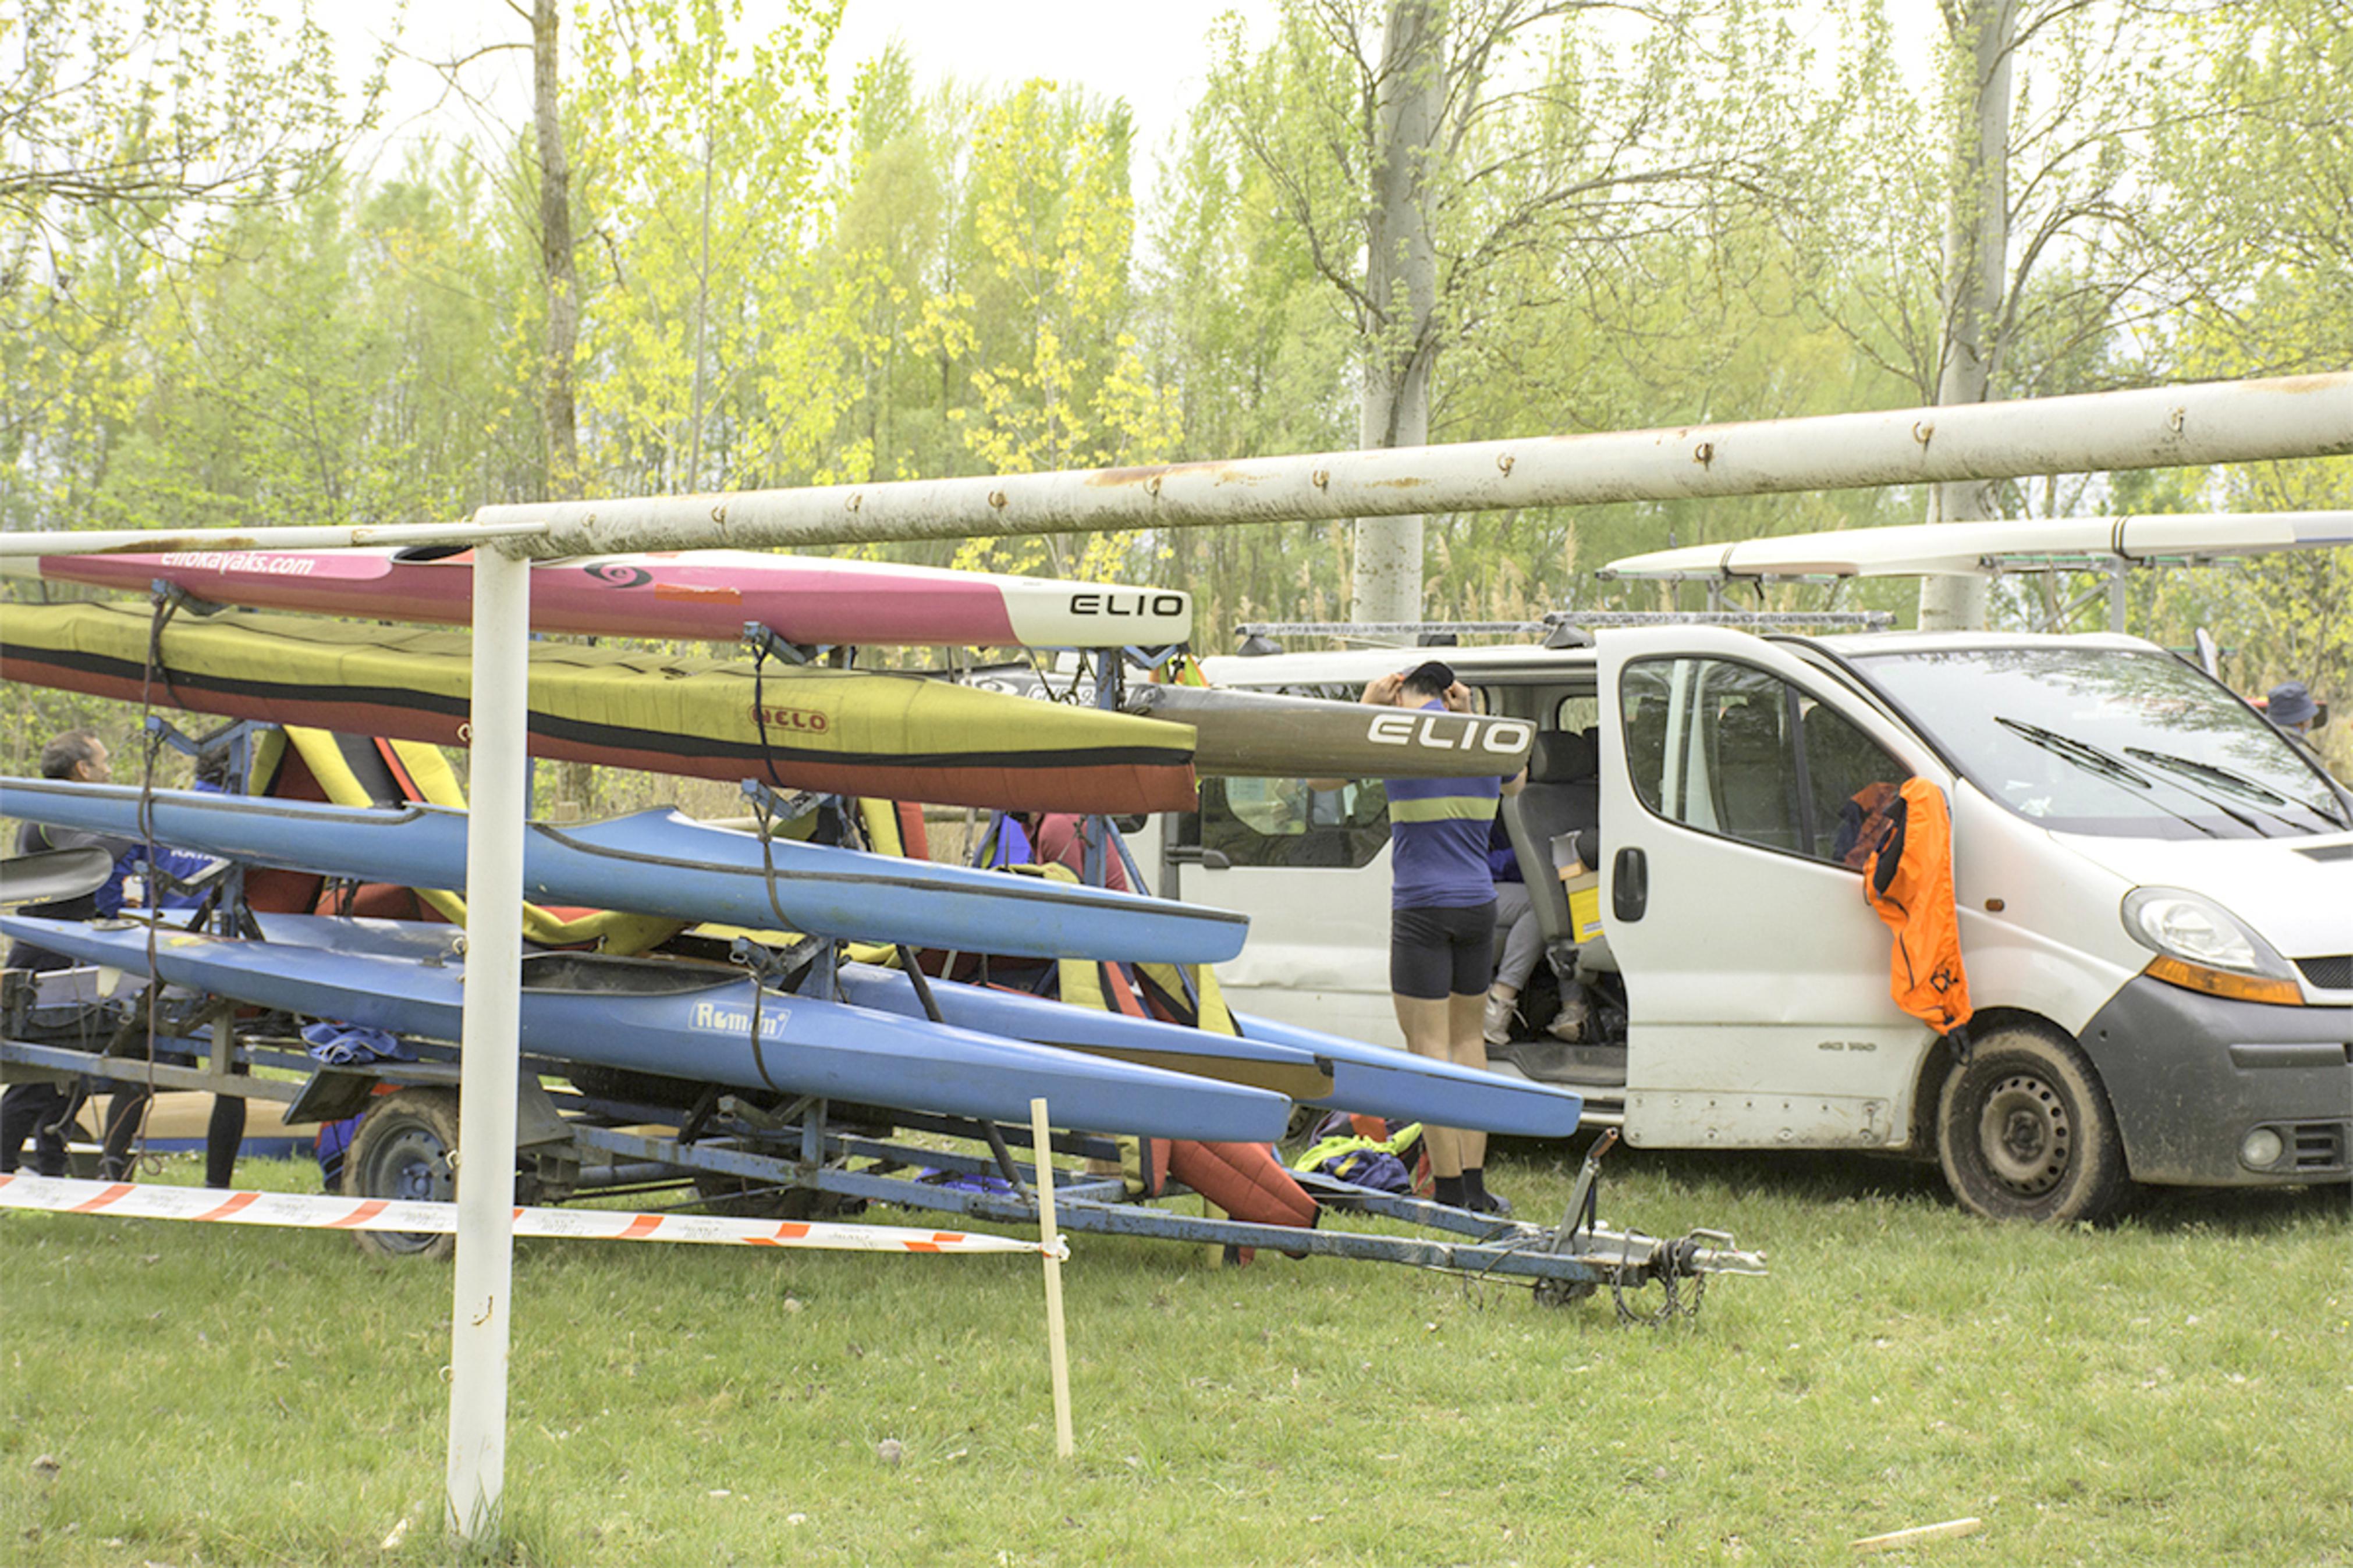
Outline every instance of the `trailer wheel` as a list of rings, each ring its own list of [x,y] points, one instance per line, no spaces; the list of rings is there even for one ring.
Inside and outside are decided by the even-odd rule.
[[[1967,1064],[1947,1075],[1937,1111],[1937,1148],[1944,1176],[1961,1205],[1986,1217],[2053,1223],[2100,1220],[2115,1209],[2130,1189],[2116,1119],[2094,1071],[2071,1042],[2032,1027],[2008,1027],[1974,1041]]]
[[[457,1147],[459,1121],[457,1093],[448,1089],[411,1087],[378,1100],[367,1112],[353,1140],[345,1160],[343,1183],[346,1195],[383,1199],[449,1202],[456,1185],[449,1155]],[[362,1251],[376,1257],[438,1259],[452,1256],[456,1240],[452,1235],[362,1230],[353,1233]]]

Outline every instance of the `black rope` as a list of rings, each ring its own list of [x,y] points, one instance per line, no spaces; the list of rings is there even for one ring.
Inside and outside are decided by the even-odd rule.
[[[775,767],[773,754],[767,737],[765,712],[765,666],[770,651],[765,639],[755,643],[754,667],[754,712],[763,765],[772,784],[784,788],[784,782]]]

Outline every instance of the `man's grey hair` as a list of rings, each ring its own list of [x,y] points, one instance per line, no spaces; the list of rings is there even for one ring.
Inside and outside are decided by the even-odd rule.
[[[45,778],[56,780],[70,779],[79,765],[95,759],[102,743],[95,733],[88,730],[73,730],[59,735],[47,743],[41,754],[42,773]]]

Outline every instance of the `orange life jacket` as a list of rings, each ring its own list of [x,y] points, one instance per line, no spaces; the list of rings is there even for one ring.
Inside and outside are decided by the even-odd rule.
[[[1958,942],[1953,876],[1951,824],[1945,795],[1932,784],[1917,777],[1905,781],[1891,813],[1892,828],[1867,864],[1863,895],[1894,934],[1891,960],[1891,994],[1900,1008],[1947,1034],[1965,1025],[1973,1014]]]

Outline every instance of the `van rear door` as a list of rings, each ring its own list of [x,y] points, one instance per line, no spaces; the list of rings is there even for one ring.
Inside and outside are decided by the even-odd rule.
[[[1909,1141],[1911,1089],[1931,1032],[1894,1005],[1889,990],[1890,934],[1862,897],[1861,862],[1883,823],[1882,799],[1912,773],[1951,785],[1927,748],[1842,683],[1779,646],[1717,627],[1668,627],[1601,633],[1603,921],[1630,1002],[1625,1127],[1631,1142],[1662,1146],[1899,1146]]]

